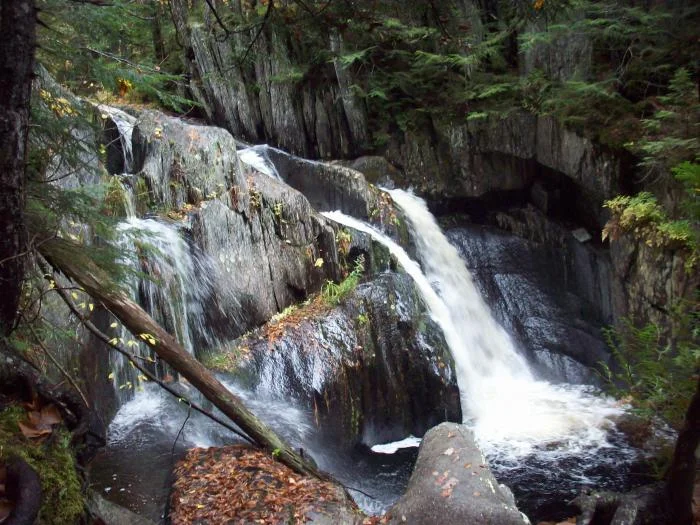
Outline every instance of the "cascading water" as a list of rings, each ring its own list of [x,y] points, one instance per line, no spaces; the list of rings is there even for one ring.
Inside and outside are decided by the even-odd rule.
[[[472,427],[480,445],[498,474],[508,479],[508,472],[521,469],[524,461],[529,463],[529,468],[543,472],[559,470],[558,462],[567,462],[567,480],[562,481],[564,491],[575,492],[582,484],[602,481],[590,475],[592,465],[610,462],[629,463],[635,454],[631,449],[611,442],[615,439],[614,418],[624,413],[624,407],[613,399],[597,395],[592,387],[577,385],[556,385],[537,379],[505,330],[496,322],[472,281],[472,277],[458,253],[443,234],[423,200],[403,190],[393,190],[388,193],[404,213],[411,226],[423,269],[398,245],[373,227],[339,212],[324,213],[328,218],[368,234],[388,248],[404,269],[414,280],[426,303],[433,318],[441,327],[454,358],[461,397],[464,422]]]
[[[131,269],[129,283],[132,295],[151,316],[170,333],[174,335],[188,352],[194,353],[196,343],[212,346],[218,343],[207,326],[205,307],[214,290],[217,273],[210,258],[193,248],[184,238],[185,224],[167,223],[159,220],[130,217],[118,225],[119,237],[118,242],[122,255],[122,263]],[[121,355],[113,354],[112,359],[113,381],[122,402],[129,399],[131,390],[138,384],[138,374]],[[133,350],[139,342],[147,356],[151,352],[122,327],[118,337]]]
[[[261,173],[280,181],[284,181],[283,180],[273,162],[269,158],[265,152],[265,149],[257,146],[253,146],[236,151],[241,162],[250,166]]]
[[[136,118],[128,114],[123,111],[113,107],[101,104],[97,106],[100,112],[106,117],[110,118],[116,126],[119,133],[120,141],[124,159],[124,173],[131,173],[134,166],[133,145],[132,138],[133,130],[136,125]]]

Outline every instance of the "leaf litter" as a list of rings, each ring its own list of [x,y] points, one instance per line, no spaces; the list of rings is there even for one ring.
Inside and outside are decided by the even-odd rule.
[[[175,468],[175,479],[171,501],[171,520],[173,525],[259,524],[264,525],[291,524],[303,524],[310,520],[309,514],[326,511],[335,504],[343,503],[343,492],[337,485],[311,477],[299,475],[264,451],[240,445],[219,448],[201,449],[191,449]]]

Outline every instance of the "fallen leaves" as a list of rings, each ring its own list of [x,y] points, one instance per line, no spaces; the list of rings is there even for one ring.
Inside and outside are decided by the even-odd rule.
[[[40,439],[49,436],[53,431],[53,426],[62,423],[62,418],[60,412],[55,405],[50,404],[40,407],[37,399],[31,403],[26,405],[27,411],[27,417],[25,421],[18,422],[19,429],[25,437],[32,439]]]
[[[292,524],[302,524],[308,521],[308,514],[314,511],[323,512],[327,505],[340,501],[340,494],[337,486],[329,482],[323,482],[313,478],[300,476],[265,452],[238,445],[215,449],[191,449],[175,469],[175,481],[171,504],[171,520],[173,525],[182,525],[194,523],[204,525],[254,523],[262,525]]]

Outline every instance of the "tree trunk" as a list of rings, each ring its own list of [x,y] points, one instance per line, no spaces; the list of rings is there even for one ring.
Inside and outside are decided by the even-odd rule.
[[[700,443],[700,377],[695,392],[688,408],[683,428],[680,430],[674,451],[673,459],[666,476],[665,495],[665,502],[668,514],[672,517],[671,522],[677,525],[690,525],[693,521],[692,504],[696,467],[696,458],[695,453]]]
[[[161,18],[165,16],[164,11],[160,2],[153,2],[151,27],[154,52],[157,62],[158,60],[159,65],[163,63],[167,57],[162,33]]]
[[[131,300],[111,282],[108,276],[93,262],[86,257],[80,257],[80,247],[61,239],[43,241],[39,248],[41,253],[53,267],[67,276],[82,287],[94,299],[101,302],[110,311],[136,336],[146,340],[157,355],[185,378],[219,409],[257,443],[278,457],[280,461],[299,473],[312,475],[319,478],[326,479],[316,468],[312,461],[299,455],[260,420],[245,408],[241,401],[213,376],[211,372],[181,346],[175,338],[168,333],[138,305]]]
[[[16,318],[24,272],[24,255],[27,241],[23,215],[24,203],[24,174],[26,162],[29,109],[36,38],[35,32],[36,18],[34,0],[3,0],[0,12],[0,288],[3,298],[0,302],[0,336],[7,334],[12,328]]]

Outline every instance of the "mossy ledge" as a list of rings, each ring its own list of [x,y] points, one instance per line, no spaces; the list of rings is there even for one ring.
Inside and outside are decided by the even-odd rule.
[[[16,456],[20,457],[34,469],[40,478],[43,496],[42,503],[37,523],[41,525],[65,525],[78,522],[84,513],[85,501],[72,449],[70,445],[70,434],[64,429],[56,429],[48,439],[40,441],[28,439],[20,431],[18,423],[26,418],[26,410],[14,404],[0,411],[0,463],[3,463],[10,458]]]

